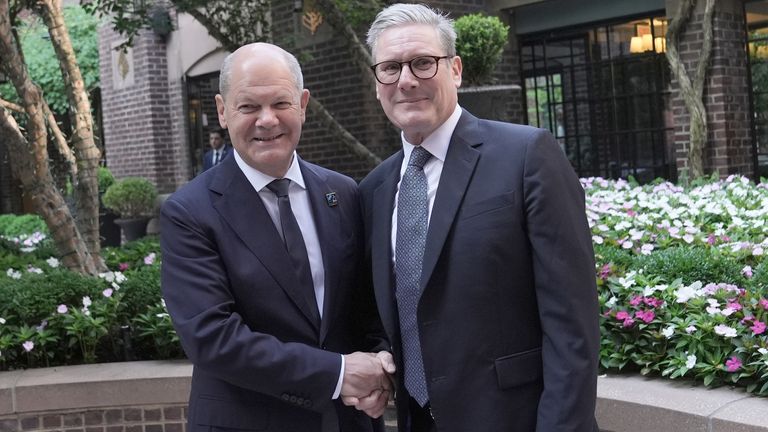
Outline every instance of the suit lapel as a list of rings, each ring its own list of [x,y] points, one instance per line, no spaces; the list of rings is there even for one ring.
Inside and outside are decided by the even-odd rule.
[[[471,179],[480,154],[475,148],[480,143],[469,140],[478,136],[475,132],[477,119],[464,111],[453,133],[443,168],[432,211],[428,230],[422,267],[421,284],[422,293],[431,276],[460,205],[463,201],[467,187]]]
[[[319,324],[316,318],[316,306],[308,302],[306,296],[300,288],[300,284],[282,240],[259,195],[236,164],[235,158],[228,158],[222,162],[228,165],[219,169],[209,188],[221,196],[213,201],[214,207],[248,248],[262,264],[305,316],[310,324],[319,332]]]
[[[394,297],[394,284],[392,280],[392,265],[391,261],[392,253],[391,243],[392,215],[397,184],[399,180],[399,171],[403,158],[402,149],[396,158],[394,158],[390,172],[385,179],[374,192],[372,211],[372,234],[371,244],[373,281],[381,281],[381,284],[375,284],[376,301],[380,308],[382,323],[389,335],[399,334],[399,326]]]
[[[327,183],[325,177],[299,158],[301,170],[307,189],[310,206],[312,211],[322,255],[325,276],[324,280],[325,284],[324,296],[323,317],[320,324],[320,342],[326,336],[338,310],[334,306],[339,303],[337,299],[340,284],[339,280],[342,262],[340,247],[340,241],[343,237],[341,231],[340,207],[336,206],[332,207],[327,204],[326,194],[334,191]]]

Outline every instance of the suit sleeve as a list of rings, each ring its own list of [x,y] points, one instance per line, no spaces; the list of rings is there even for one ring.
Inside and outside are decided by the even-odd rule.
[[[524,188],[528,236],[531,243],[536,293],[543,335],[542,348],[544,379],[544,390],[539,403],[537,425],[537,431],[593,431],[597,370],[599,351],[599,336],[598,307],[594,258],[590,233],[585,215],[584,192],[570,164],[552,136],[546,131],[537,129],[525,153]]]
[[[253,331],[246,325],[234,306],[235,299],[229,288],[223,263],[209,232],[211,228],[201,221],[200,210],[189,210],[182,201],[171,197],[162,207],[160,220],[163,261],[161,273],[163,295],[185,352],[196,368],[237,386],[279,398],[289,394],[298,395],[315,403],[330,401],[338,379],[341,366],[341,355],[303,344],[283,342],[268,334]]]

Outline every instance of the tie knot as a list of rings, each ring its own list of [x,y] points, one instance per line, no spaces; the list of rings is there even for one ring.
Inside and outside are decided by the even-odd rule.
[[[284,179],[277,179],[268,184],[267,188],[274,193],[279,197],[283,197],[288,196],[289,185],[291,181],[288,179],[282,178]]]
[[[420,146],[416,146],[413,150],[410,157],[408,165],[417,167],[423,170],[423,167],[432,155],[425,149]]]

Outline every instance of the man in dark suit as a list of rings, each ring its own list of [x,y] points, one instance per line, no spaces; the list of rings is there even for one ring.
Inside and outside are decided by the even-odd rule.
[[[225,59],[221,72],[220,94],[215,97],[221,126],[228,129],[235,151],[233,155],[179,189],[164,204],[161,211],[162,293],[185,352],[194,365],[188,415],[188,432],[247,430],[283,432],[373,431],[372,419],[364,413],[342,404],[342,397],[359,405],[375,418],[382,414],[391,388],[388,374],[395,371],[389,352],[372,353],[388,347],[380,330],[373,297],[359,288],[359,265],[363,245],[358,192],[352,179],[303,161],[295,154],[309,98],[296,58],[274,45],[259,43],[243,46]]]
[[[203,155],[203,172],[223,161],[225,157],[229,154],[229,149],[226,145],[224,138],[224,132],[220,129],[214,129],[209,134],[209,141],[210,149]]]
[[[455,33],[450,19],[424,6],[395,4],[380,12],[367,34],[373,57],[377,96],[389,120],[402,130],[403,149],[374,169],[361,183],[367,244],[372,266],[372,279],[381,320],[393,346],[399,384],[396,394],[400,431],[480,432],[597,431],[594,415],[599,344],[598,310],[592,244],[585,213],[583,189],[561,150],[549,132],[531,127],[478,119],[457,105],[457,89],[461,83],[462,62],[455,52]]]

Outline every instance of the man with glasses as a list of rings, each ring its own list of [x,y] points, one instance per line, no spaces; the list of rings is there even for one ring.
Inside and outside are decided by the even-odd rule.
[[[381,318],[390,340],[397,367],[397,402],[399,431],[482,432],[597,431],[594,415],[599,342],[598,309],[591,237],[585,215],[583,190],[575,173],[551,134],[542,129],[478,119],[458,106],[457,90],[461,83],[462,62],[455,52],[455,32],[450,19],[423,5],[395,4],[381,11],[370,28],[367,41],[373,55],[377,97],[390,121],[402,130],[402,149],[375,169],[361,183],[372,281]]]

